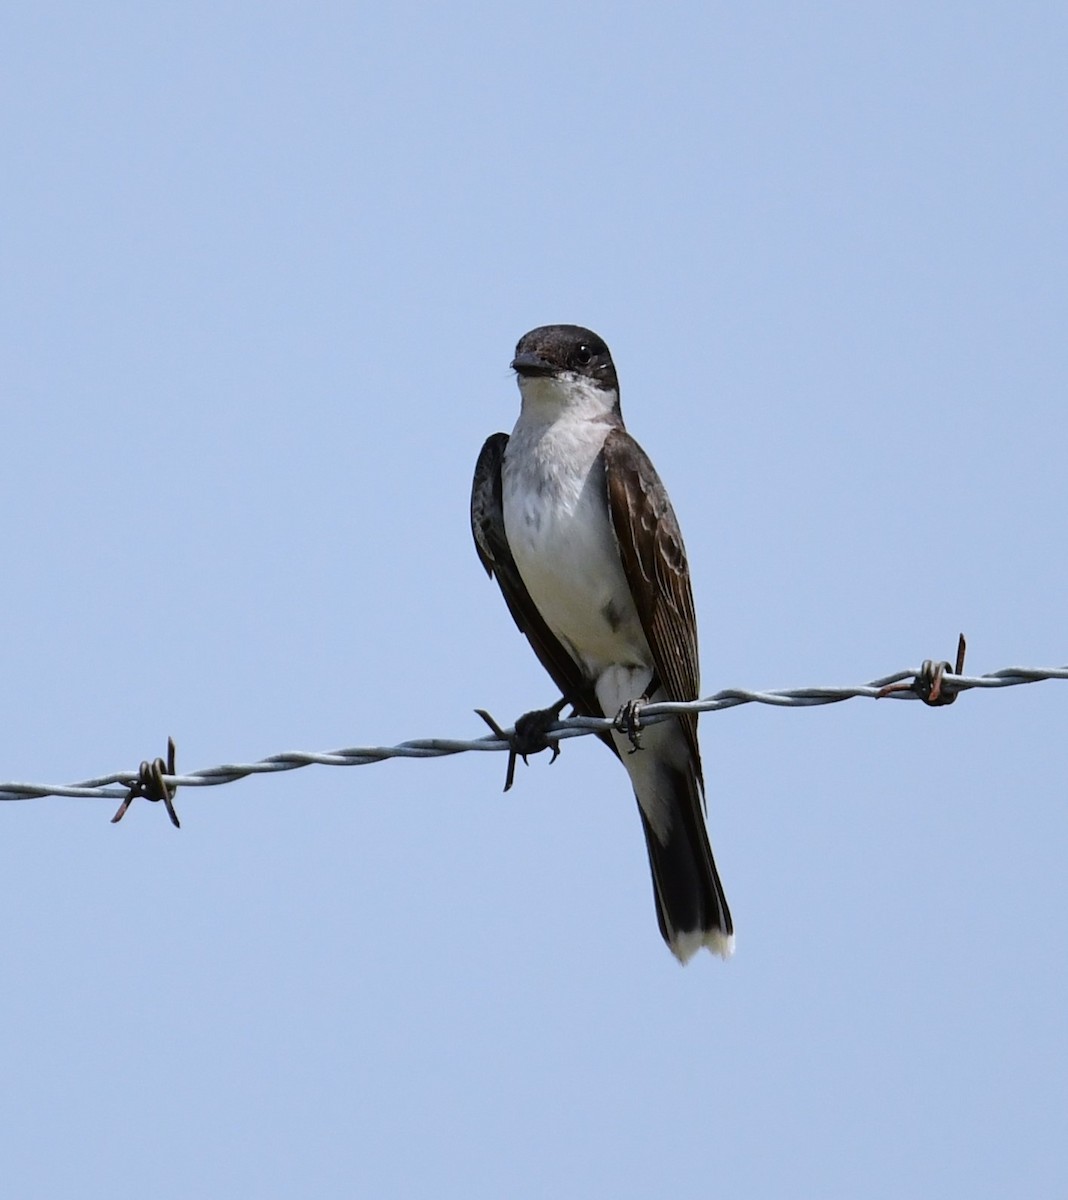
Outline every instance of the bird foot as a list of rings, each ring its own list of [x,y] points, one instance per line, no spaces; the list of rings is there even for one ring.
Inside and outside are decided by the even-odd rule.
[[[614,725],[617,731],[626,735],[631,744],[629,753],[633,754],[641,748],[640,737],[642,731],[641,712],[648,702],[648,698],[644,696],[629,701],[622,705],[615,718]]]
[[[530,711],[517,718],[512,733],[505,732],[485,710],[475,710],[499,738],[507,742],[510,747],[504,792],[508,791],[513,785],[517,757],[522,758],[524,764],[528,766],[528,755],[551,749],[550,765],[560,756],[559,744],[548,739],[547,734],[560,717],[562,710],[567,703],[566,699],[561,699],[556,705],[543,709]]]

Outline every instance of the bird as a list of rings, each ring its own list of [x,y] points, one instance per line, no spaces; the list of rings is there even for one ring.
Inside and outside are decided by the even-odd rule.
[[[669,497],[649,458],[624,426],[617,373],[608,345],[594,332],[580,325],[560,324],[537,327],[519,339],[512,362],[520,394],[520,413],[511,434],[492,434],[477,459],[471,494],[471,525],[478,558],[498,585],[511,616],[562,695],[576,715],[613,718],[614,728],[598,735],[628,771],[645,837],[659,928],[668,949],[684,964],[703,946],[726,959],[734,950],[733,923],[706,828],[704,782],[694,712],[640,727],[640,708],[645,702],[695,700],[700,695],[697,626],[686,550]]]

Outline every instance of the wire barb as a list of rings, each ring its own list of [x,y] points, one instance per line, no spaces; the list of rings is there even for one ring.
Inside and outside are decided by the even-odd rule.
[[[954,685],[946,682],[946,675],[950,673],[957,676],[962,676],[966,650],[965,636],[962,632],[959,636],[955,667],[948,661],[925,660],[911,683],[906,681],[890,684],[880,690],[877,699],[897,692],[910,691],[931,707],[951,705],[959,694]]]
[[[128,793],[110,822],[114,825],[122,819],[133,800],[139,796],[153,802],[163,801],[172,824],[180,829],[180,822],[172,802],[177,790],[177,785],[170,785],[164,780],[164,775],[173,777],[176,773],[176,746],[173,738],[168,738],[168,757],[166,763],[159,756],[151,762],[141,761],[137,779],[131,783]]]
[[[518,721],[516,731],[504,731],[486,712],[480,712],[494,733],[476,740],[433,738],[411,740],[393,746],[352,747],[324,752],[283,752],[255,762],[223,764],[182,775],[175,774],[173,740],[166,766],[158,759],[134,772],[119,772],[74,784],[0,783],[0,802],[53,796],[123,801],[115,819],[120,819],[136,796],[163,801],[174,824],[179,822],[172,804],[176,787],[219,787],[250,776],[291,771],[315,764],[327,766],[359,766],[395,758],[433,758],[469,752],[508,752],[518,757],[551,747],[556,754],[563,739],[613,730],[615,719],[582,717],[548,720],[540,727],[544,744],[517,746],[516,735],[523,735]],[[963,645],[959,647],[956,668],[951,674],[948,662],[900,671],[865,684],[843,687],[808,687],[785,690],[757,691],[732,687],[695,702],[652,702],[640,710],[645,725],[682,713],[711,713],[751,703],[784,708],[804,708],[838,703],[857,698],[878,699],[882,697],[944,705],[965,691],[998,689],[1048,680],[1068,680],[1068,666],[1045,668],[1010,667],[981,676],[963,676]],[[564,702],[552,709],[536,711],[558,716]],[[514,758],[507,781],[509,787],[514,779]]]

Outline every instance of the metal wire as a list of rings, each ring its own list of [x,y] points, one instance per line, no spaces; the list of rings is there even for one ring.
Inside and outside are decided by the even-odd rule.
[[[163,774],[160,778],[167,787],[208,787],[231,783],[248,776],[289,771],[313,765],[336,766],[365,765],[393,758],[433,758],[475,751],[515,751],[511,741],[492,734],[475,740],[431,738],[411,740],[389,747],[353,747],[324,752],[283,752],[252,763],[225,764],[184,774]],[[704,699],[685,703],[665,702],[646,705],[641,714],[642,724],[651,724],[672,714],[688,712],[716,712],[750,703],[795,708],[832,704],[859,697],[918,700],[924,697],[906,681],[920,681],[928,664],[919,670],[909,669],[854,687],[818,687],[765,691],[731,688]],[[0,783],[0,801],[21,800],[49,796],[125,800],[143,777],[142,771],[122,771],[69,785],[36,784],[16,782]],[[1068,667],[1052,668],[1011,667],[980,676],[942,673],[941,687],[950,697],[973,689],[1003,688],[1047,680],[1068,680]],[[575,717],[554,721],[547,734],[550,743],[614,728],[613,720]],[[887,690],[903,683],[903,690]]]

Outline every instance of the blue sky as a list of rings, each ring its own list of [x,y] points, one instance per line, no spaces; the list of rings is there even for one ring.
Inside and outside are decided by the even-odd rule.
[[[175,736],[184,769],[302,749],[483,733],[475,706],[506,720],[555,696],[476,560],[466,520],[470,474],[483,438],[513,424],[519,399],[507,365],[516,339],[535,324],[578,321],[606,337],[620,371],[624,416],[668,483],[691,553],[706,690],[857,682],[952,651],[965,630],[971,671],[1065,662],[1066,303],[1065,14],[1057,4],[452,5],[43,4],[9,7],[0,22],[3,135],[0,533],[6,579],[2,778],[61,782],[135,766]],[[657,932],[640,829],[624,773],[590,738],[533,761],[506,797],[498,755],[303,772],[177,796],[183,830],[143,803],[113,828],[109,802],[47,799],[3,806],[0,1157],[11,1196],[749,1196],[1054,1195],[1068,1184],[1064,954],[1067,690],[1051,683],[964,698],[947,710],[865,701],[803,713],[748,707],[703,719],[710,827],[738,931],[735,959],[674,963]]]

